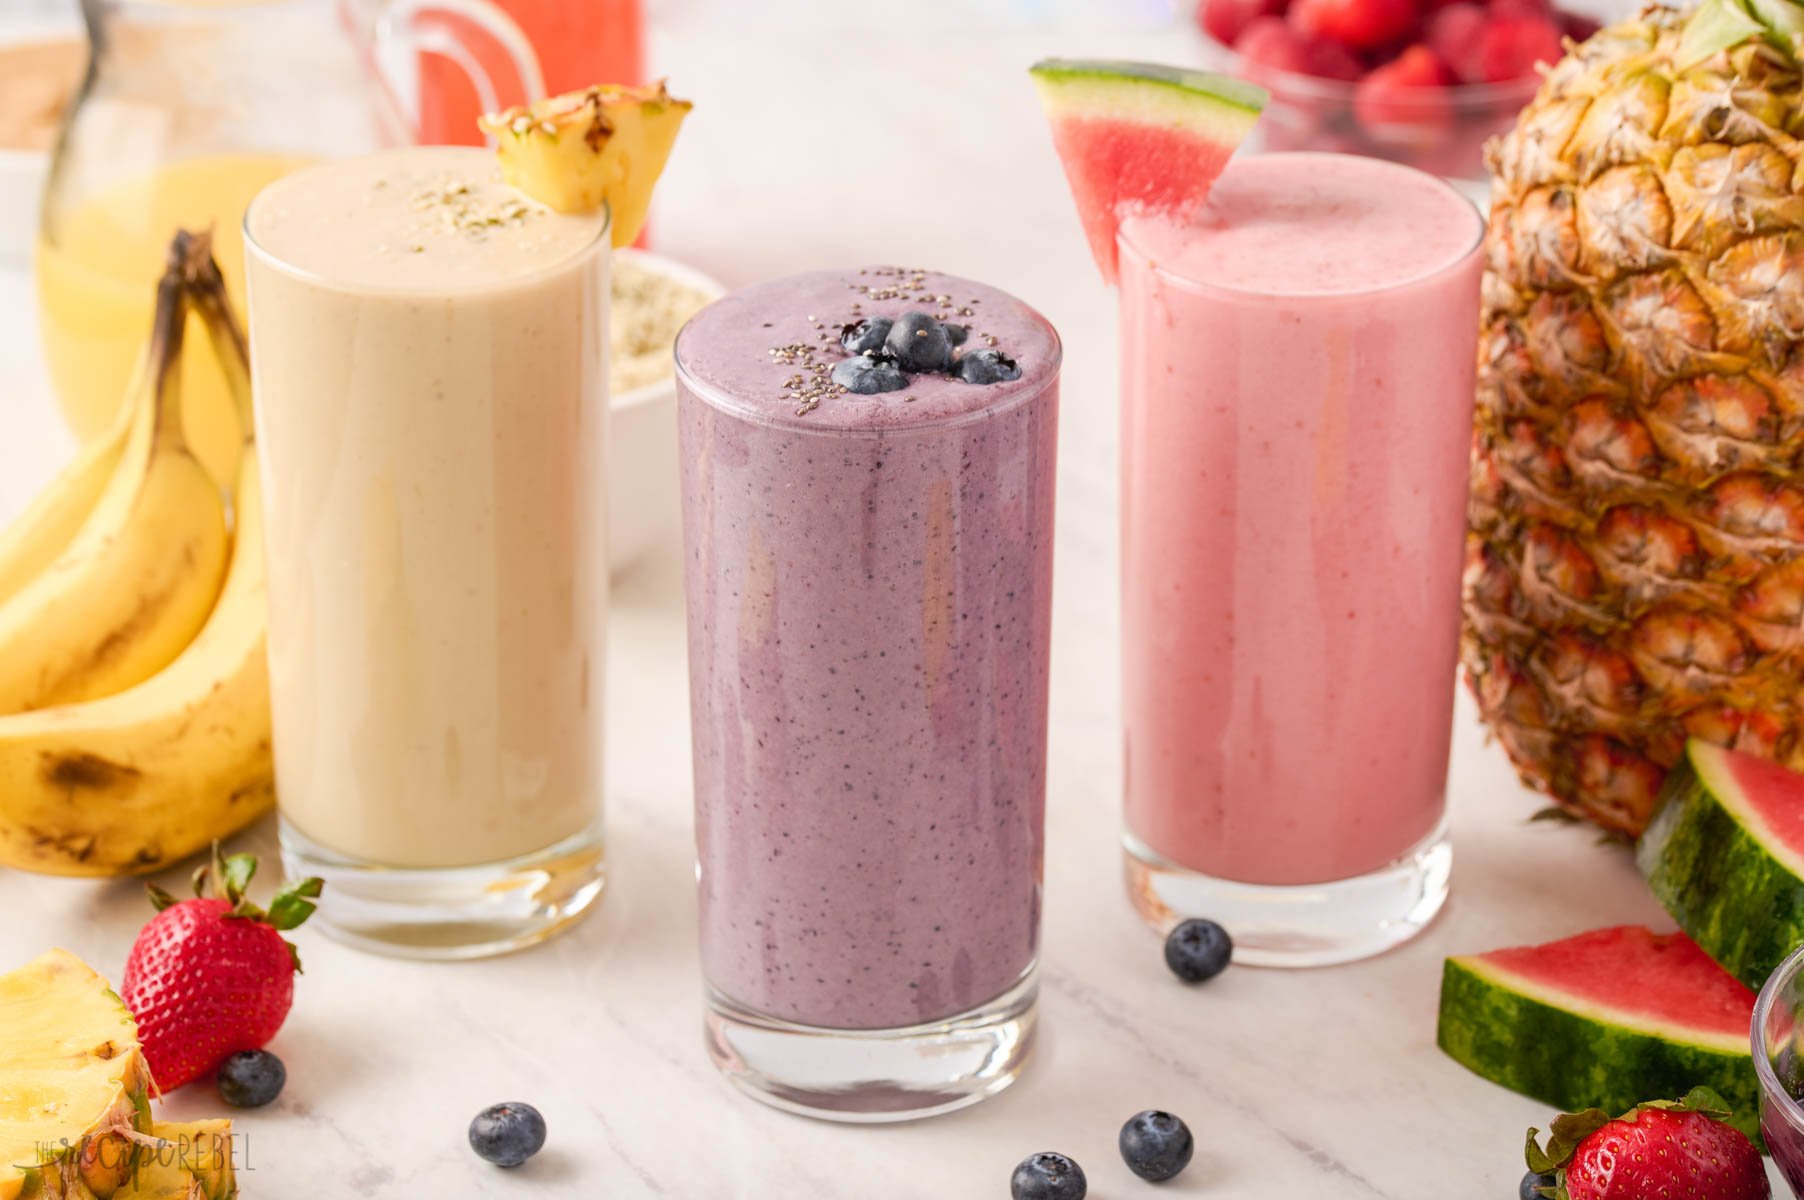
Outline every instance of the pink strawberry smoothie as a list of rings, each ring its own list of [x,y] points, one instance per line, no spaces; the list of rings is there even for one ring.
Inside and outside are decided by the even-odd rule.
[[[1322,883],[1380,870],[1433,832],[1442,818],[1453,698],[1479,286],[1481,223],[1473,207],[1439,179],[1388,163],[1339,155],[1297,154],[1235,159],[1192,224],[1133,218],[1120,231],[1123,380],[1123,582],[1126,817],[1130,834],[1168,862],[1220,879],[1271,885]]]

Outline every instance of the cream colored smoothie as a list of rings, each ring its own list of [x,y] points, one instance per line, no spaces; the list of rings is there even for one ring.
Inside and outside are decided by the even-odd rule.
[[[596,826],[602,782],[602,696],[606,592],[604,440],[607,256],[606,215],[560,216],[502,184],[493,156],[476,148],[416,147],[304,169],[261,192],[246,216],[256,412],[267,487],[275,751],[284,835],[355,863],[391,868],[457,868],[514,861],[583,838]]]

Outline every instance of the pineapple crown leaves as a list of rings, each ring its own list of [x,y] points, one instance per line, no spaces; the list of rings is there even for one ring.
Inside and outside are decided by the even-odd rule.
[[[1720,1095],[1708,1087],[1700,1086],[1694,1088],[1681,1099],[1643,1102],[1616,1119],[1597,1107],[1557,1117],[1551,1122],[1545,1147],[1540,1143],[1537,1129],[1531,1128],[1527,1131],[1525,1158],[1528,1169],[1535,1174],[1561,1173],[1560,1181],[1555,1187],[1538,1189],[1549,1200],[1568,1200],[1563,1172],[1579,1145],[1598,1130],[1618,1120],[1634,1123],[1643,1111],[1694,1112],[1716,1121],[1726,1120],[1733,1111]]]
[[[1685,23],[1675,57],[1675,68],[1687,71],[1721,52],[1755,39],[1760,39],[1776,49],[1795,65],[1804,54],[1804,7],[1795,0],[1705,0]]]
[[[247,898],[248,887],[257,870],[258,861],[255,855],[245,853],[223,856],[217,841],[213,846],[210,861],[197,868],[192,877],[195,897],[224,899],[230,906],[225,918],[261,922],[282,933],[297,928],[315,911],[324,885],[319,877],[308,877],[290,882],[276,893],[266,911]],[[174,895],[154,884],[148,884],[147,890],[155,908],[159,913],[179,902]],[[297,974],[302,971],[298,949],[284,938]]]

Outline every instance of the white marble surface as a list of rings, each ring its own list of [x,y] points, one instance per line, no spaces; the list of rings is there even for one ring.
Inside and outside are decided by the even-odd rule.
[[[289,1089],[275,1108],[243,1116],[252,1200],[300,1200],[329,1190],[377,1200],[424,1197],[1004,1198],[1010,1169],[1025,1153],[1056,1147],[1083,1162],[1098,1200],[1155,1195],[1120,1164],[1113,1137],[1128,1114],[1155,1105],[1183,1114],[1200,1138],[1196,1164],[1161,1194],[1243,1200],[1316,1196],[1421,1200],[1514,1196],[1523,1129],[1549,1112],[1466,1074],[1432,1045],[1440,961],[1445,954],[1560,936],[1605,923],[1662,919],[1623,851],[1580,829],[1525,822],[1539,803],[1523,791],[1462,700],[1450,792],[1458,857],[1453,904],[1418,942],[1368,964],[1297,974],[1239,968],[1199,990],[1177,985],[1122,897],[1115,847],[1118,778],[1112,300],[1090,266],[1021,68],[1045,52],[1180,58],[1193,50],[1182,30],[1119,32],[1097,17],[1059,34],[940,2],[914,7],[785,3],[841,28],[770,23],[746,5],[654,0],[653,59],[699,107],[662,186],[657,244],[735,284],[803,267],[867,260],[929,264],[1003,285],[1042,307],[1067,338],[1056,593],[1042,1046],[1024,1079],[1005,1095],[963,1114],[898,1128],[844,1128],[785,1116],[741,1098],[715,1075],[702,1051],[692,889],[684,652],[674,547],[618,587],[610,653],[609,783],[614,882],[600,911],[561,941],[515,957],[468,965],[423,965],[362,956],[302,930],[307,968],[290,1021],[274,1046],[290,1065]],[[140,886],[1,875],[0,966],[61,943],[115,976],[147,908]],[[37,360],[27,277],[0,270],[0,516],[14,511],[68,450]],[[497,1099],[534,1102],[550,1122],[549,1148],[524,1170],[503,1173],[474,1159],[463,1142],[468,1116]],[[177,1115],[210,1111],[214,1099],[197,1087],[166,1102]],[[241,842],[271,851],[267,824]]]

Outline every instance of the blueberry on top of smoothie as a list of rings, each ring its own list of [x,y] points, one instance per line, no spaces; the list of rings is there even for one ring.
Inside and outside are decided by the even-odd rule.
[[[903,370],[913,372],[944,372],[951,367],[952,343],[944,326],[929,314],[911,310],[893,323],[885,342],[885,348]]]
[[[908,386],[908,379],[894,362],[867,354],[859,354],[839,362],[831,371],[831,381],[855,394],[870,395],[903,389]]]
[[[893,319],[888,317],[877,317],[859,320],[842,326],[840,341],[843,347],[852,355],[873,354],[881,351],[894,323]]]
[[[986,348],[970,351],[959,358],[953,372],[956,378],[968,384],[985,385],[1018,379],[1022,374],[1017,362],[997,349]]]
[[[743,396],[742,407],[764,409],[781,424],[793,416],[832,428],[911,428],[1011,403],[1055,377],[1060,355],[1059,337],[1043,317],[1013,297],[976,282],[921,269],[883,265],[849,269],[814,271],[744,289],[712,305],[677,338],[681,372],[693,383],[738,396],[749,372],[758,374],[760,394]]]

